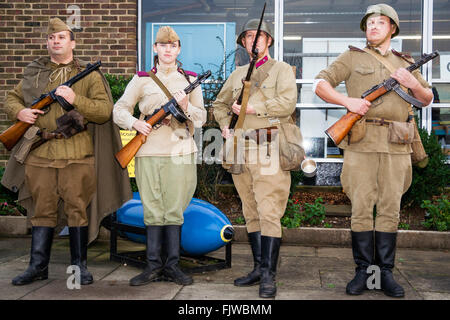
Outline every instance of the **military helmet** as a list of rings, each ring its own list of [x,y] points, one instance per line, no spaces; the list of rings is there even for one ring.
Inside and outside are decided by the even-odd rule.
[[[399,20],[398,15],[394,8],[386,4],[375,4],[377,5],[372,5],[368,7],[366,12],[360,23],[360,28],[362,31],[366,31],[366,21],[370,15],[374,14],[378,14],[386,16],[393,20],[396,25],[396,30],[392,36],[391,38],[393,38],[399,34]]]
[[[260,19],[250,19],[244,26],[242,30],[242,31],[238,37],[236,43],[242,46],[242,39],[245,35],[246,31],[253,30],[257,30],[258,28],[259,23]],[[268,23],[263,20],[261,26],[261,31],[263,31],[267,33],[272,39],[271,43],[269,47],[273,46],[273,37],[271,29]]]

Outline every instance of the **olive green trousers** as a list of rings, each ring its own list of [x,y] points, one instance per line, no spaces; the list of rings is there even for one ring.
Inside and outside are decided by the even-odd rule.
[[[137,183],[144,210],[144,225],[180,225],[184,223],[183,214],[193,196],[196,188],[197,180],[197,174],[195,160],[195,153],[179,156],[154,156],[136,157],[135,171]]]

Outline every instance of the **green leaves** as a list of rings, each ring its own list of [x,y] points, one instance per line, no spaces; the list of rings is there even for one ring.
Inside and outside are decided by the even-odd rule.
[[[420,207],[426,210],[425,220],[423,224],[426,228],[433,229],[439,231],[446,231],[450,229],[450,202],[447,198],[447,195],[442,197],[433,202],[429,200],[424,200]]]
[[[429,200],[434,196],[440,195],[450,180],[450,166],[446,165],[446,157],[443,153],[440,145],[436,136],[433,132],[430,135],[425,129],[419,128],[419,133],[421,137],[424,148],[429,157],[428,165],[424,168],[421,168],[413,166],[413,178],[411,186],[402,199],[402,205],[405,206],[417,207],[421,205],[423,200]]]
[[[310,225],[319,225],[323,223],[325,218],[325,208],[323,204],[323,199],[320,197],[315,200],[314,204],[305,203],[302,207],[298,200],[292,199],[288,199],[288,202],[285,213],[281,220],[282,226],[289,228],[297,228],[303,225],[309,224]],[[327,224],[326,227],[330,227]]]

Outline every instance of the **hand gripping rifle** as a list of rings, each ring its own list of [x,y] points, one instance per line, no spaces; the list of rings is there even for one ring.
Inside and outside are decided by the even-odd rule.
[[[25,132],[33,125],[22,121],[18,121],[13,125],[11,126],[2,133],[0,135],[0,140],[6,148],[9,152],[17,143],[20,139],[25,133]],[[48,108],[52,103],[56,101],[60,103],[63,108],[68,111],[74,108],[64,98],[55,94],[56,88],[47,94],[43,94],[37,99],[33,102],[30,108],[42,110]],[[83,78],[92,72],[98,69],[101,65],[101,61],[97,61],[96,63],[92,64],[88,64],[85,70],[84,70],[61,85],[71,87],[75,83]]]
[[[422,106],[422,103],[410,96],[400,88],[400,84],[392,77],[373,87],[362,94],[361,98],[371,102],[383,95],[393,90],[405,100],[410,103],[417,106]],[[328,137],[337,145],[342,141],[352,128],[355,123],[363,117],[361,115],[349,111],[346,115],[343,116],[335,123],[325,131]],[[414,71],[426,63],[440,55],[438,51],[435,51],[431,53],[422,55],[422,58],[413,64],[406,68],[410,72]]]
[[[244,81],[248,81],[249,82],[258,57],[258,50],[256,46],[261,32],[261,26],[264,18],[264,14],[266,6],[265,2],[259,23],[257,31],[252,48],[252,59],[249,66],[246,77],[245,77]],[[233,113],[232,112],[232,117],[229,126],[229,130],[234,129],[238,120],[239,116],[237,114]],[[237,104],[240,105],[242,104],[244,90],[244,86],[241,90],[240,95],[237,100]]]
[[[173,98],[160,108],[155,110],[152,114],[145,117],[144,120],[153,127],[161,123],[167,116],[171,115],[180,122],[184,123],[187,119],[174,98]],[[128,164],[146,141],[146,136],[140,133],[138,133],[135,137],[118,152],[117,152],[115,156],[122,168],[126,168]],[[194,82],[184,89],[184,93],[188,94],[194,90],[198,86],[211,76],[211,71],[208,70],[207,72],[199,76]]]

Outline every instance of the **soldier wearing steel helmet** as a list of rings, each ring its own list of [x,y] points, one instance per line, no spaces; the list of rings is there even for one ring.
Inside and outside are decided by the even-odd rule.
[[[253,255],[254,269],[247,275],[235,280],[234,285],[239,286],[247,286],[260,284],[259,293],[260,297],[274,297],[276,293],[275,275],[281,241],[281,227],[280,220],[284,213],[288,198],[291,180],[289,171],[283,171],[279,167],[271,174],[261,174],[264,167],[259,158],[257,163],[251,165],[246,154],[247,159],[242,173],[232,175],[233,180],[242,201],[243,212]],[[272,126],[274,121],[287,122],[295,108],[297,97],[297,91],[294,72],[288,64],[272,59],[269,54],[269,49],[273,44],[273,37],[269,25],[263,21],[261,28],[261,35],[257,43],[258,59],[252,74],[250,94],[243,126],[244,131],[268,128]],[[222,134],[225,138],[230,136],[229,124],[232,112],[239,115],[241,108],[236,102],[242,88],[242,79],[246,76],[249,64],[236,69],[228,78],[213,105],[215,118],[222,129]],[[247,22],[237,39],[237,44],[243,46],[250,55],[260,19],[254,19]]]
[[[365,32],[368,47],[363,50],[353,47],[339,56],[332,64],[317,75],[313,89],[317,95],[327,102],[344,106],[350,111],[365,116],[365,132],[354,142],[344,139],[338,146],[344,150],[344,163],[341,175],[341,181],[344,191],[349,197],[352,203],[352,216],[351,220],[352,248],[354,259],[357,266],[354,279],[349,282],[346,288],[347,294],[354,295],[362,294],[365,289],[368,277],[367,268],[375,263],[381,269],[381,288],[387,296],[404,297],[404,289],[393,279],[392,270],[394,265],[401,198],[412,182],[411,144],[393,143],[388,138],[390,123],[396,122],[407,123],[409,104],[393,91],[372,102],[359,98],[363,92],[386,79],[392,77],[409,90],[412,95],[426,106],[432,102],[433,96],[428,84],[417,70],[411,73],[405,69],[412,61],[411,57],[390,48],[391,40],[400,33],[400,25],[398,15],[393,8],[385,4],[370,5],[360,23],[361,30]],[[345,80],[348,96],[339,93],[333,88]],[[397,69],[392,74],[388,69],[387,64],[380,61],[387,61]],[[373,206],[376,205],[376,217],[374,222],[373,213]]]

